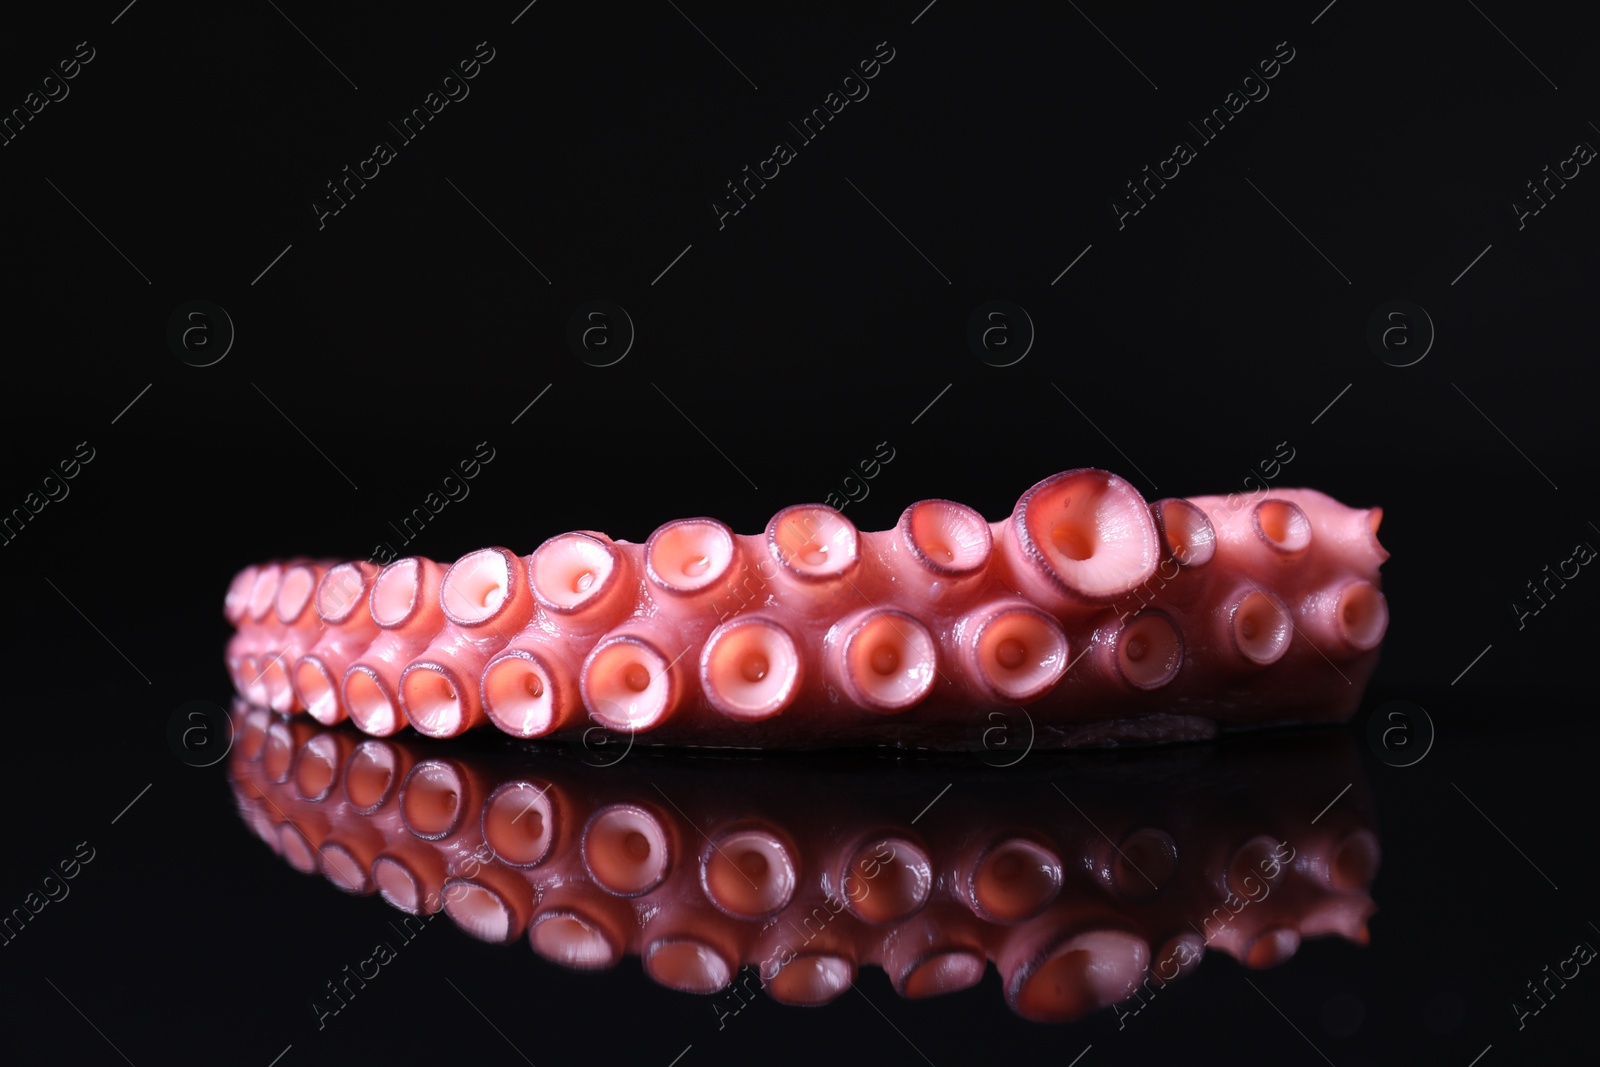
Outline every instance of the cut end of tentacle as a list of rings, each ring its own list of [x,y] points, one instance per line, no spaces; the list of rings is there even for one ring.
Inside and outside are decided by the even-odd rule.
[[[441,584],[441,605],[447,618],[459,626],[479,626],[498,616],[515,597],[521,562],[507,549],[491,547],[471,552],[454,563],[445,574]]]
[[[798,878],[796,863],[788,847],[772,832],[752,828],[733,831],[716,838],[703,860],[701,870],[702,887],[713,904],[736,919],[757,920],[771,916],[788,904],[793,896]]]
[[[1062,1022],[1078,1019],[1131,994],[1143,977],[1149,961],[1149,947],[1142,939],[1130,933],[1114,930],[1101,930],[1080,934],[1063,942],[1018,969],[1007,984],[1007,996],[1014,1010],[1025,1018],[1041,1022]]]
[[[399,687],[400,702],[408,720],[420,733],[430,737],[445,738],[459,735],[473,723],[467,693],[455,671],[441,664],[418,660],[407,666],[401,676]]]
[[[902,836],[889,836],[870,839],[856,848],[841,871],[840,890],[848,908],[860,919],[874,925],[887,925],[903,921],[916,914],[927,903],[933,884],[933,866],[928,853],[918,844]]]
[[[466,778],[454,761],[428,760],[414,766],[402,785],[399,801],[400,814],[405,825],[416,836],[425,840],[438,840],[447,836],[460,827],[468,804]]]
[[[972,908],[980,917],[999,923],[1017,923],[1037,915],[1057,898],[1063,883],[1063,866],[1061,858],[1047,846],[1025,838],[1009,838],[994,844],[973,871],[970,888]]]
[[[301,618],[310,604],[319,580],[316,570],[311,565],[301,564],[284,570],[274,601],[274,608],[278,619],[285,624],[291,625]]]
[[[554,806],[548,786],[541,788],[527,781],[511,781],[499,787],[484,805],[481,827],[484,838],[499,860],[513,867],[530,868],[542,863],[549,855],[554,841],[556,820]]]
[[[1181,566],[1203,566],[1214,557],[1216,545],[1215,529],[1210,519],[1202,509],[1189,501],[1179,498],[1168,498],[1150,505],[1166,552]]]
[[[1310,545],[1312,538],[1312,525],[1306,513],[1297,505],[1289,501],[1280,499],[1267,499],[1256,505],[1253,514],[1253,525],[1258,536],[1275,551],[1287,555],[1298,554]]]
[[[645,948],[643,955],[644,968],[653,980],[666,987],[680,991],[701,994],[712,994],[728,985],[734,973],[734,964],[711,944],[694,938],[676,937],[655,942]]]
[[[932,688],[937,674],[935,642],[926,627],[909,614],[894,610],[867,612],[849,629],[842,644],[843,680],[855,701],[870,710],[885,712],[901,711],[914,705],[924,698]]]
[[[672,662],[649,641],[630,635],[617,635],[601,641],[590,654],[583,667],[580,682],[584,703],[595,720],[613,729],[629,731],[648,730],[663,721],[674,709],[678,696],[669,671]]]
[[[1339,594],[1335,609],[1336,624],[1342,638],[1358,651],[1366,651],[1376,647],[1382,641],[1388,625],[1388,612],[1386,599],[1372,582],[1361,580],[1346,586]]]
[[[785,627],[770,619],[752,616],[736,618],[718,627],[708,638],[700,659],[700,677],[707,700],[721,713],[737,720],[752,721],[778,716],[794,699],[799,689],[801,657],[793,638]]]
[[[854,981],[856,969],[854,963],[846,957],[820,953],[797,956],[779,967],[770,977],[763,975],[766,990],[773,999],[787,1005],[807,1007],[819,1006],[834,1000],[849,988]]]
[[[1182,635],[1170,617],[1161,611],[1145,610],[1127,622],[1114,638],[1116,653],[1115,660],[1119,674],[1130,684],[1140,689],[1155,689],[1167,684],[1176,676],[1183,662],[1184,646]]]
[[[992,612],[980,622],[975,635],[974,656],[980,678],[986,689],[1002,700],[1023,701],[1035,698],[1050,690],[1061,677],[1069,663],[1067,639],[1059,623],[1045,612],[1030,606],[1017,605]]]
[[[659,819],[638,805],[620,804],[604,808],[592,818],[584,834],[581,846],[584,864],[596,885],[618,896],[633,897],[653,890],[665,879],[671,864],[671,852],[667,832]]]
[[[571,908],[546,912],[536,917],[529,931],[530,944],[536,953],[552,962],[575,970],[600,970],[614,966],[622,956],[621,946],[615,944],[602,925]]]
[[[577,613],[599,602],[622,576],[624,563],[615,545],[604,539],[583,532],[570,532],[547,539],[530,557],[530,583],[536,598],[545,609],[560,614]]]
[[[851,572],[859,561],[859,535],[855,526],[835,509],[822,505],[799,505],[781,510],[769,523],[765,534],[769,552],[778,565],[791,575],[804,580],[817,581],[840,577]]]
[[[714,519],[680,519],[658,528],[646,542],[645,553],[647,576],[656,587],[670,594],[686,595],[700,592],[713,586],[727,574],[732,565],[735,549],[733,534],[727,526]]]
[[[1267,665],[1277,661],[1287,650],[1292,638],[1292,628],[1289,616],[1281,601],[1273,594],[1256,590],[1239,597],[1231,610],[1231,631],[1236,649],[1246,658],[1258,664]]]
[[[549,664],[537,653],[527,649],[511,648],[500,654],[486,666],[481,685],[481,698],[486,713],[499,729],[514,736],[528,738],[544,736],[561,724],[566,699]]]
[[[1021,497],[1014,517],[1015,529],[1026,555],[1042,570],[1058,592],[1090,599],[1110,599],[1130,591],[1153,575],[1158,560],[1159,540],[1146,502],[1127,481],[1111,473],[1094,469],[1082,469],[1061,473],[1038,483]]]
[[[930,499],[913,504],[903,512],[898,527],[903,542],[915,560],[937,578],[958,579],[976,575],[986,568],[992,552],[992,533],[989,525],[977,511],[955,502],[941,499]]]

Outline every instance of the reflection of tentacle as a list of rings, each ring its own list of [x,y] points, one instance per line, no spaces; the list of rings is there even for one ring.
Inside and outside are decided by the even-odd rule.
[[[927,910],[899,926],[883,950],[882,965],[897,993],[909,999],[918,999],[960,991],[976,985],[983,977],[988,963],[982,923],[954,903],[944,903]]]
[[[705,765],[641,758],[625,760],[602,773],[558,755],[457,754],[441,758],[429,742],[373,739],[240,705],[229,763],[235,804],[248,828],[294,868],[419,916],[442,911],[469,936],[499,943],[526,937],[536,955],[576,971],[611,967],[633,954],[653,980],[669,988],[718,995],[718,1013],[735,1011],[758,991],[788,1004],[817,1005],[842,995],[862,967],[880,966],[902,997],[955,993],[976,984],[993,961],[1011,1009],[1039,1022],[1077,1018],[1109,1004],[1148,999],[1215,948],[1254,968],[1284,964],[1307,938],[1330,935],[1365,944],[1380,850],[1359,765],[1345,735],[1263,739],[1174,752],[1157,762],[1064,764],[1048,777],[990,789],[982,776],[901,768],[888,784],[878,767],[814,778],[791,763]],[[911,795],[937,799],[911,821]]]
[[[1045,478],[1022,495],[1008,518],[991,523],[959,503],[927,499],[906,508],[894,530],[862,532],[830,506],[802,504],[779,511],[761,534],[739,535],[709,517],[668,521],[640,546],[583,530],[551,537],[525,558],[497,546],[469,553],[448,567],[413,557],[384,566],[293,561],[244,568],[228,586],[223,613],[238,628],[225,653],[233,685],[254,703],[332,723],[349,716],[366,733],[386,737],[409,725],[444,738],[489,723],[518,737],[577,737],[593,722],[661,744],[772,747],[874,742],[933,747],[971,744],[971,701],[1028,705],[1043,744],[1068,745],[1180,739],[1268,721],[1337,721],[1353,714],[1389,620],[1377,570],[1387,555],[1375,537],[1382,511],[1351,509],[1312,489],[1282,489],[1254,496],[1170,498],[1148,504],[1128,482],[1103,470],[1079,469]],[[1322,685],[1335,671],[1348,686]]]
[[[1111,915],[1096,918],[1086,929],[1073,929],[1069,923],[1082,918],[1075,908],[1058,904],[1039,918],[1011,930],[997,960],[1008,1004],[1019,1014],[1034,1021],[1055,1022],[1074,1020],[1129,997],[1136,991],[1150,963],[1150,945],[1132,929],[1121,929]]]

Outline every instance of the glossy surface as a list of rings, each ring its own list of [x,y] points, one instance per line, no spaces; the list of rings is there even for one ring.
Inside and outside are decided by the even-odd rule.
[[[981,703],[1027,705],[1045,745],[1072,745],[1201,738],[1222,728],[1347,718],[1356,707],[1389,621],[1378,570],[1387,553],[1376,540],[1381,511],[1352,509],[1313,489],[1280,489],[1267,498],[1203,497],[1146,502],[1127,480],[1083,468],[1044,479],[1022,496],[1009,518],[991,523],[957,503],[933,500],[908,506],[895,530],[861,533],[841,513],[820,505],[784,508],[761,535],[738,535],[711,518],[669,521],[640,546],[587,531],[554,536],[526,559],[500,547],[479,550],[448,566],[409,557],[377,571],[309,563],[271,564],[242,571],[229,587],[224,613],[239,627],[226,655],[238,692],[258,704],[332,723],[348,717],[367,733],[387,737],[408,724],[428,736],[447,737],[490,723],[518,737],[578,736],[593,723],[662,744],[773,747],[879,743],[969,747],[970,708]]]
[[[819,1005],[843,994],[862,969],[881,968],[899,995],[915,1000],[977,985],[993,963],[1011,1011],[1036,1022],[1067,1022],[1107,1007],[1130,1019],[1214,948],[1255,969],[1285,964],[1305,938],[1333,935],[1365,945],[1381,853],[1371,801],[1348,735],[1326,733],[1178,749],[1151,763],[1041,767],[1025,781],[977,762],[891,776],[870,760],[811,768],[749,760],[702,765],[630,752],[624,759],[580,748],[438,756],[429,742],[360,738],[239,704],[229,771],[240,819],[295,870],[320,874],[346,893],[378,896],[425,922],[441,910],[474,939],[497,942],[525,939],[538,956],[578,971],[614,967],[633,955],[658,985],[708,996],[721,1026],[761,992],[784,1003]],[[320,1012],[336,1012],[343,999],[336,987],[318,1001]]]

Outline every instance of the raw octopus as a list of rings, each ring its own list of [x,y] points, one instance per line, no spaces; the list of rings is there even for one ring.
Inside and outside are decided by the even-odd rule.
[[[1313,489],[1277,489],[1254,500],[1234,495],[1146,501],[1125,479],[1088,467],[1046,477],[1022,495],[1009,517],[992,523],[967,506],[940,498],[911,504],[891,531],[862,532],[830,506],[801,504],[778,512],[760,535],[739,535],[714,518],[668,521],[640,545],[584,530],[550,537],[525,557],[501,546],[478,549],[447,565],[416,556],[388,563],[292,560],[247,567],[232,580],[224,612],[237,629],[225,656],[236,689],[253,704],[387,736],[407,727],[441,739],[489,724],[519,738],[576,736],[597,727],[649,743],[761,748],[872,744],[976,748],[988,708],[1024,708],[1038,744],[1072,746],[1201,738],[1227,728],[1349,719],[1359,702],[1389,620],[1378,569],[1388,555],[1376,539],[1382,509],[1352,509]]]

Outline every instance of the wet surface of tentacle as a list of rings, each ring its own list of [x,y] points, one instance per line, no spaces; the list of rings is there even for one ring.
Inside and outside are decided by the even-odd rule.
[[[1256,499],[1235,496],[1145,501],[1128,482],[1103,470],[1079,469],[1048,477],[1023,494],[1010,516],[994,523],[950,500],[912,503],[894,529],[865,533],[826,505],[799,505],[781,510],[761,534],[739,535],[714,518],[679,519],[662,525],[641,546],[588,531],[557,534],[524,558],[500,546],[473,551],[451,565],[410,557],[386,565],[293,561],[248,567],[228,587],[223,612],[238,627],[225,656],[237,690],[255,704],[389,736],[408,726],[436,738],[490,724],[516,737],[577,736],[596,725],[655,744],[762,748],[870,744],[970,748],[973,705],[1024,705],[1047,747],[1188,739],[1238,727],[1350,718],[1373,669],[1389,617],[1378,568],[1387,556],[1375,537],[1382,511],[1350,508],[1313,489],[1280,489]]]

